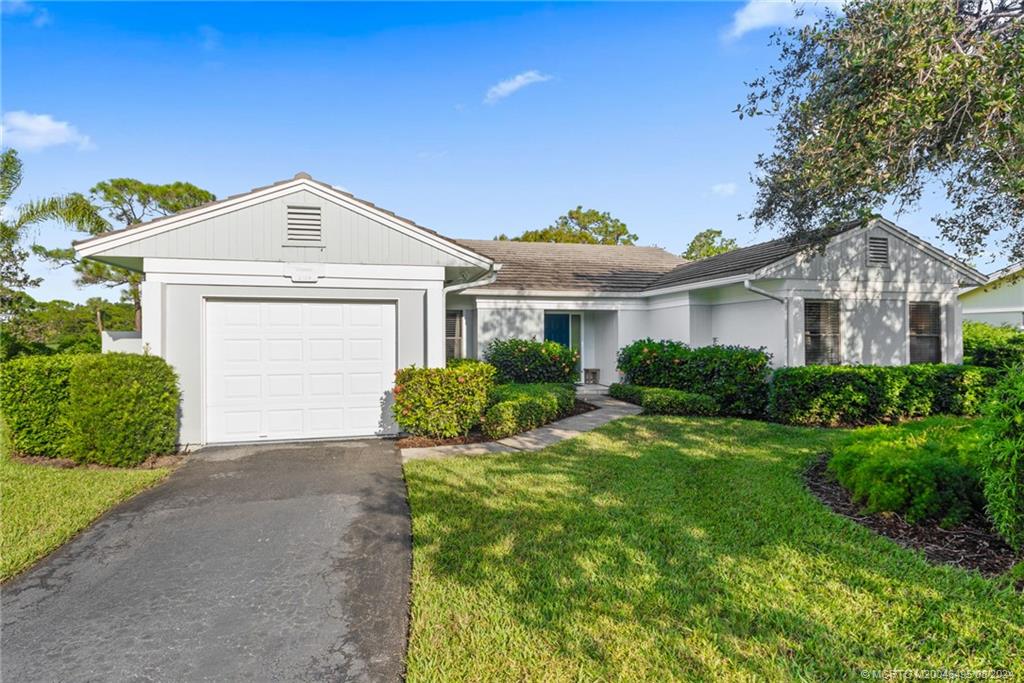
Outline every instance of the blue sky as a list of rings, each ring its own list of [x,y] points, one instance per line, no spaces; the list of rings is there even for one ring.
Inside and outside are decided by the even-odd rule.
[[[483,238],[544,226],[577,204],[612,212],[648,243],[681,252],[697,231],[716,227],[745,245],[773,237],[736,218],[753,203],[749,177],[756,154],[771,149],[770,120],[741,121],[731,112],[747,93],[743,82],[763,72],[776,56],[767,44],[772,27],[791,20],[789,3],[544,4],[50,3],[5,2],[2,20],[2,101],[5,144],[20,148],[26,177],[14,203],[54,193],[88,189],[96,181],[121,175],[153,182],[188,180],[223,196],[289,177],[302,170],[450,236]],[[71,272],[33,263],[32,270],[46,279],[33,296],[77,300],[111,293],[103,288],[76,289]],[[943,203],[929,198],[920,211],[897,218],[901,224],[923,237],[936,239],[930,218]],[[66,245],[73,234],[49,224],[31,237],[48,246]]]

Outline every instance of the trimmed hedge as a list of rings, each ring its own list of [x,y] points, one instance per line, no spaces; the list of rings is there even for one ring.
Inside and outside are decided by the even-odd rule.
[[[647,388],[642,391],[640,404],[645,414],[711,416],[717,414],[718,407],[714,399],[707,395],[663,388]]]
[[[396,372],[396,383],[393,391],[394,401],[393,412],[398,425],[408,433],[439,438],[447,438],[466,435],[478,422],[488,403],[488,396],[494,384],[495,368],[487,363],[459,363],[453,367],[443,368],[404,368]]]
[[[535,383],[533,384],[506,384],[495,387],[491,393],[491,405],[487,410],[482,421],[482,431],[489,439],[500,439],[535,428],[555,420],[571,412],[575,404],[575,390],[572,384],[556,383]]]
[[[8,429],[14,454],[53,457],[68,457],[78,462],[118,466],[135,466],[150,455],[172,453],[177,443],[179,394],[177,376],[163,358],[134,354],[112,353],[105,354],[56,355],[19,358],[0,365],[0,411]]]
[[[903,514],[911,524],[928,519],[938,520],[945,526],[954,526],[973,514],[984,512],[984,500],[977,461],[979,438],[973,425],[963,419],[941,416],[894,427],[881,426],[869,427],[852,432],[843,439],[829,462],[828,468],[837,479],[868,512],[894,512]]]
[[[965,362],[974,365],[1003,369],[1024,364],[1024,333],[1007,326],[998,327],[984,323],[973,321],[966,321],[963,325],[963,343]]]
[[[556,342],[519,339],[502,339],[491,342],[485,354],[485,360],[496,368],[498,383],[572,383],[576,378],[575,364],[579,359],[579,353]]]
[[[22,356],[0,365],[0,410],[9,433],[12,450],[15,455],[32,456],[60,457],[66,454],[69,425],[66,414],[68,402],[71,370],[79,357],[75,355]]]
[[[67,414],[71,427],[68,437],[68,452],[77,462],[119,466],[136,466],[149,456],[173,452],[177,443],[179,392],[177,376],[167,362],[156,356],[120,353],[81,355],[71,370]]]
[[[1019,368],[1010,372],[1007,377],[994,388],[991,395],[992,400],[987,404],[980,425],[983,442],[979,460],[988,513],[996,529],[1014,549],[1024,549],[1024,371]]]
[[[922,365],[904,366],[812,366],[781,368],[775,371],[771,382],[768,411],[770,419],[789,424],[830,426],[874,424],[936,414],[974,415],[979,412],[991,387],[999,377],[994,369],[955,365]]]
[[[642,404],[641,403],[645,388],[635,385],[623,383],[614,383],[609,386],[608,391],[610,397],[638,405]]]
[[[624,383],[648,387],[667,388],[708,395],[714,398],[722,415],[757,417],[763,415],[767,404],[768,390],[767,382],[771,374],[771,355],[764,350],[746,347],[718,345],[692,348],[678,341],[642,339],[623,347],[618,353],[618,368],[624,373]]]

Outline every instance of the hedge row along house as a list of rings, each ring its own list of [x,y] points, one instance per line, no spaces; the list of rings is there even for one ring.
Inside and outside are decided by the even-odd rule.
[[[492,340],[513,337],[552,339],[579,351],[578,380],[607,384],[617,380],[616,354],[626,343],[646,337],[675,339],[694,346],[716,344],[767,347],[777,367],[819,363],[898,365],[919,362],[959,362],[962,358],[960,287],[983,285],[985,276],[883,218],[848,227],[832,235],[823,249],[779,239],[690,263],[660,248],[451,239],[301,173],[293,178],[177,214],[76,243],[78,255],[142,272],[142,333],[107,334],[104,350],[147,352],[165,357],[180,374],[182,393],[180,441],[186,444],[339,437],[394,433],[390,393],[396,368],[443,365],[449,357],[480,357]]]

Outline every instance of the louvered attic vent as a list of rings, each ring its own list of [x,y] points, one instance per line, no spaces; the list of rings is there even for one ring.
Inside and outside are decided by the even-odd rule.
[[[287,210],[287,242],[297,244],[320,244],[322,240],[322,229],[321,206],[296,206],[288,205]]]
[[[868,248],[867,259],[868,265],[875,266],[889,266],[889,239],[885,237],[868,237]]]

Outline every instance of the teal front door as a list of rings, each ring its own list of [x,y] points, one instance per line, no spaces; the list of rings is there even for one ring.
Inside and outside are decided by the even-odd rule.
[[[578,382],[581,374],[582,362],[582,345],[581,341],[582,329],[582,315],[577,313],[544,313],[544,337],[546,341],[553,341],[568,347],[577,352],[577,361],[574,369]]]

